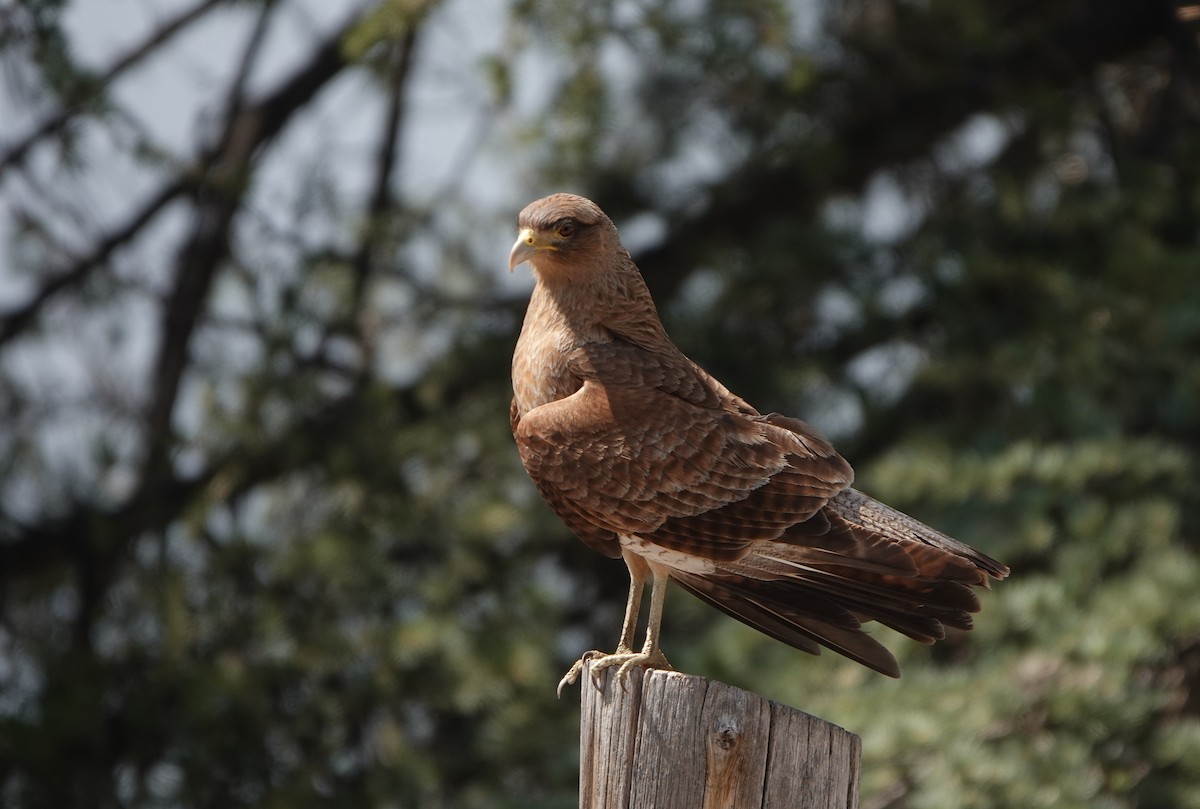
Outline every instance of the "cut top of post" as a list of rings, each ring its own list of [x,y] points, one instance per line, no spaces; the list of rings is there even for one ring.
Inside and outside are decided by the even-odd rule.
[[[579,680],[582,693],[580,809],[857,809],[861,742],[857,736],[831,723],[732,686],[677,672],[635,669],[622,689],[612,669],[601,672],[596,685],[587,671]]]

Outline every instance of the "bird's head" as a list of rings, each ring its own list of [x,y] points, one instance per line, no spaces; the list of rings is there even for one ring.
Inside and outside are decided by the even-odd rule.
[[[615,246],[617,253],[623,253],[616,235],[615,227],[606,214],[593,202],[583,197],[565,193],[557,193],[531,203],[522,210],[518,218],[519,234],[509,256],[509,271],[528,260],[541,278],[572,274],[572,268],[581,268],[597,258],[611,255]]]

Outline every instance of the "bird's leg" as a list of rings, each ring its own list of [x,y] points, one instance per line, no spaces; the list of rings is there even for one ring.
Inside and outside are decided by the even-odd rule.
[[[623,558],[626,563],[630,577],[630,584],[624,621],[620,638],[616,649],[615,654],[628,653],[632,651],[638,618],[640,613],[640,605],[644,589],[645,575],[648,568],[647,564],[641,557],[623,550]]]
[[[617,673],[618,682],[625,688],[629,671],[636,666],[665,669],[672,668],[659,647],[659,638],[666,588],[669,578],[668,569],[659,565],[638,559],[644,567],[648,567],[653,577],[649,615],[645,642],[640,652],[633,652],[630,644],[619,648],[614,654],[590,658],[592,662],[591,675],[596,678],[601,671],[614,665],[619,666]],[[632,641],[632,634],[630,630],[628,640]],[[623,641],[627,633],[623,632]]]
[[[588,661],[594,661],[593,674],[615,664],[624,664],[626,660],[641,656],[633,651],[633,645],[647,570],[654,570],[639,556],[624,550],[623,557],[630,573],[630,586],[622,631],[615,653],[608,654],[595,650],[585,652],[560,681],[556,692],[560,695],[563,688],[574,683]],[[657,622],[661,622],[662,604],[662,593],[666,581],[664,572],[661,585],[657,572],[654,576],[654,590],[652,594],[651,616],[656,622],[652,627],[656,652],[658,629]],[[654,619],[656,597],[658,602],[657,619]],[[666,659],[658,651],[658,656],[665,665]],[[649,628],[646,643],[650,642]],[[612,661],[600,665],[601,661]],[[669,664],[660,667],[670,668]]]
[[[641,665],[652,668],[673,669],[660,649],[659,641],[666,589],[669,578],[666,569],[656,565],[651,565],[653,580],[650,607],[645,641],[638,659],[626,661],[618,672],[618,676],[623,678],[631,665]]]

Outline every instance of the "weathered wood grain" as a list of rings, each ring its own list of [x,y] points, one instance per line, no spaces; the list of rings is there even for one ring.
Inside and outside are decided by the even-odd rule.
[[[859,738],[835,725],[745,691],[691,675],[657,670],[632,672],[624,689],[617,682],[614,670],[606,670],[594,683],[588,671],[581,679],[582,698],[580,789],[580,809],[857,809],[860,753]]]

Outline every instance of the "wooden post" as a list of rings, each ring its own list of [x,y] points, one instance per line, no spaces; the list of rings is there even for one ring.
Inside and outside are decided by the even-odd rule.
[[[597,687],[586,669],[580,680],[582,706],[580,772],[580,809],[857,809],[861,739],[838,726],[731,686],[676,672],[632,670],[624,690],[617,682],[614,668],[603,671]]]

